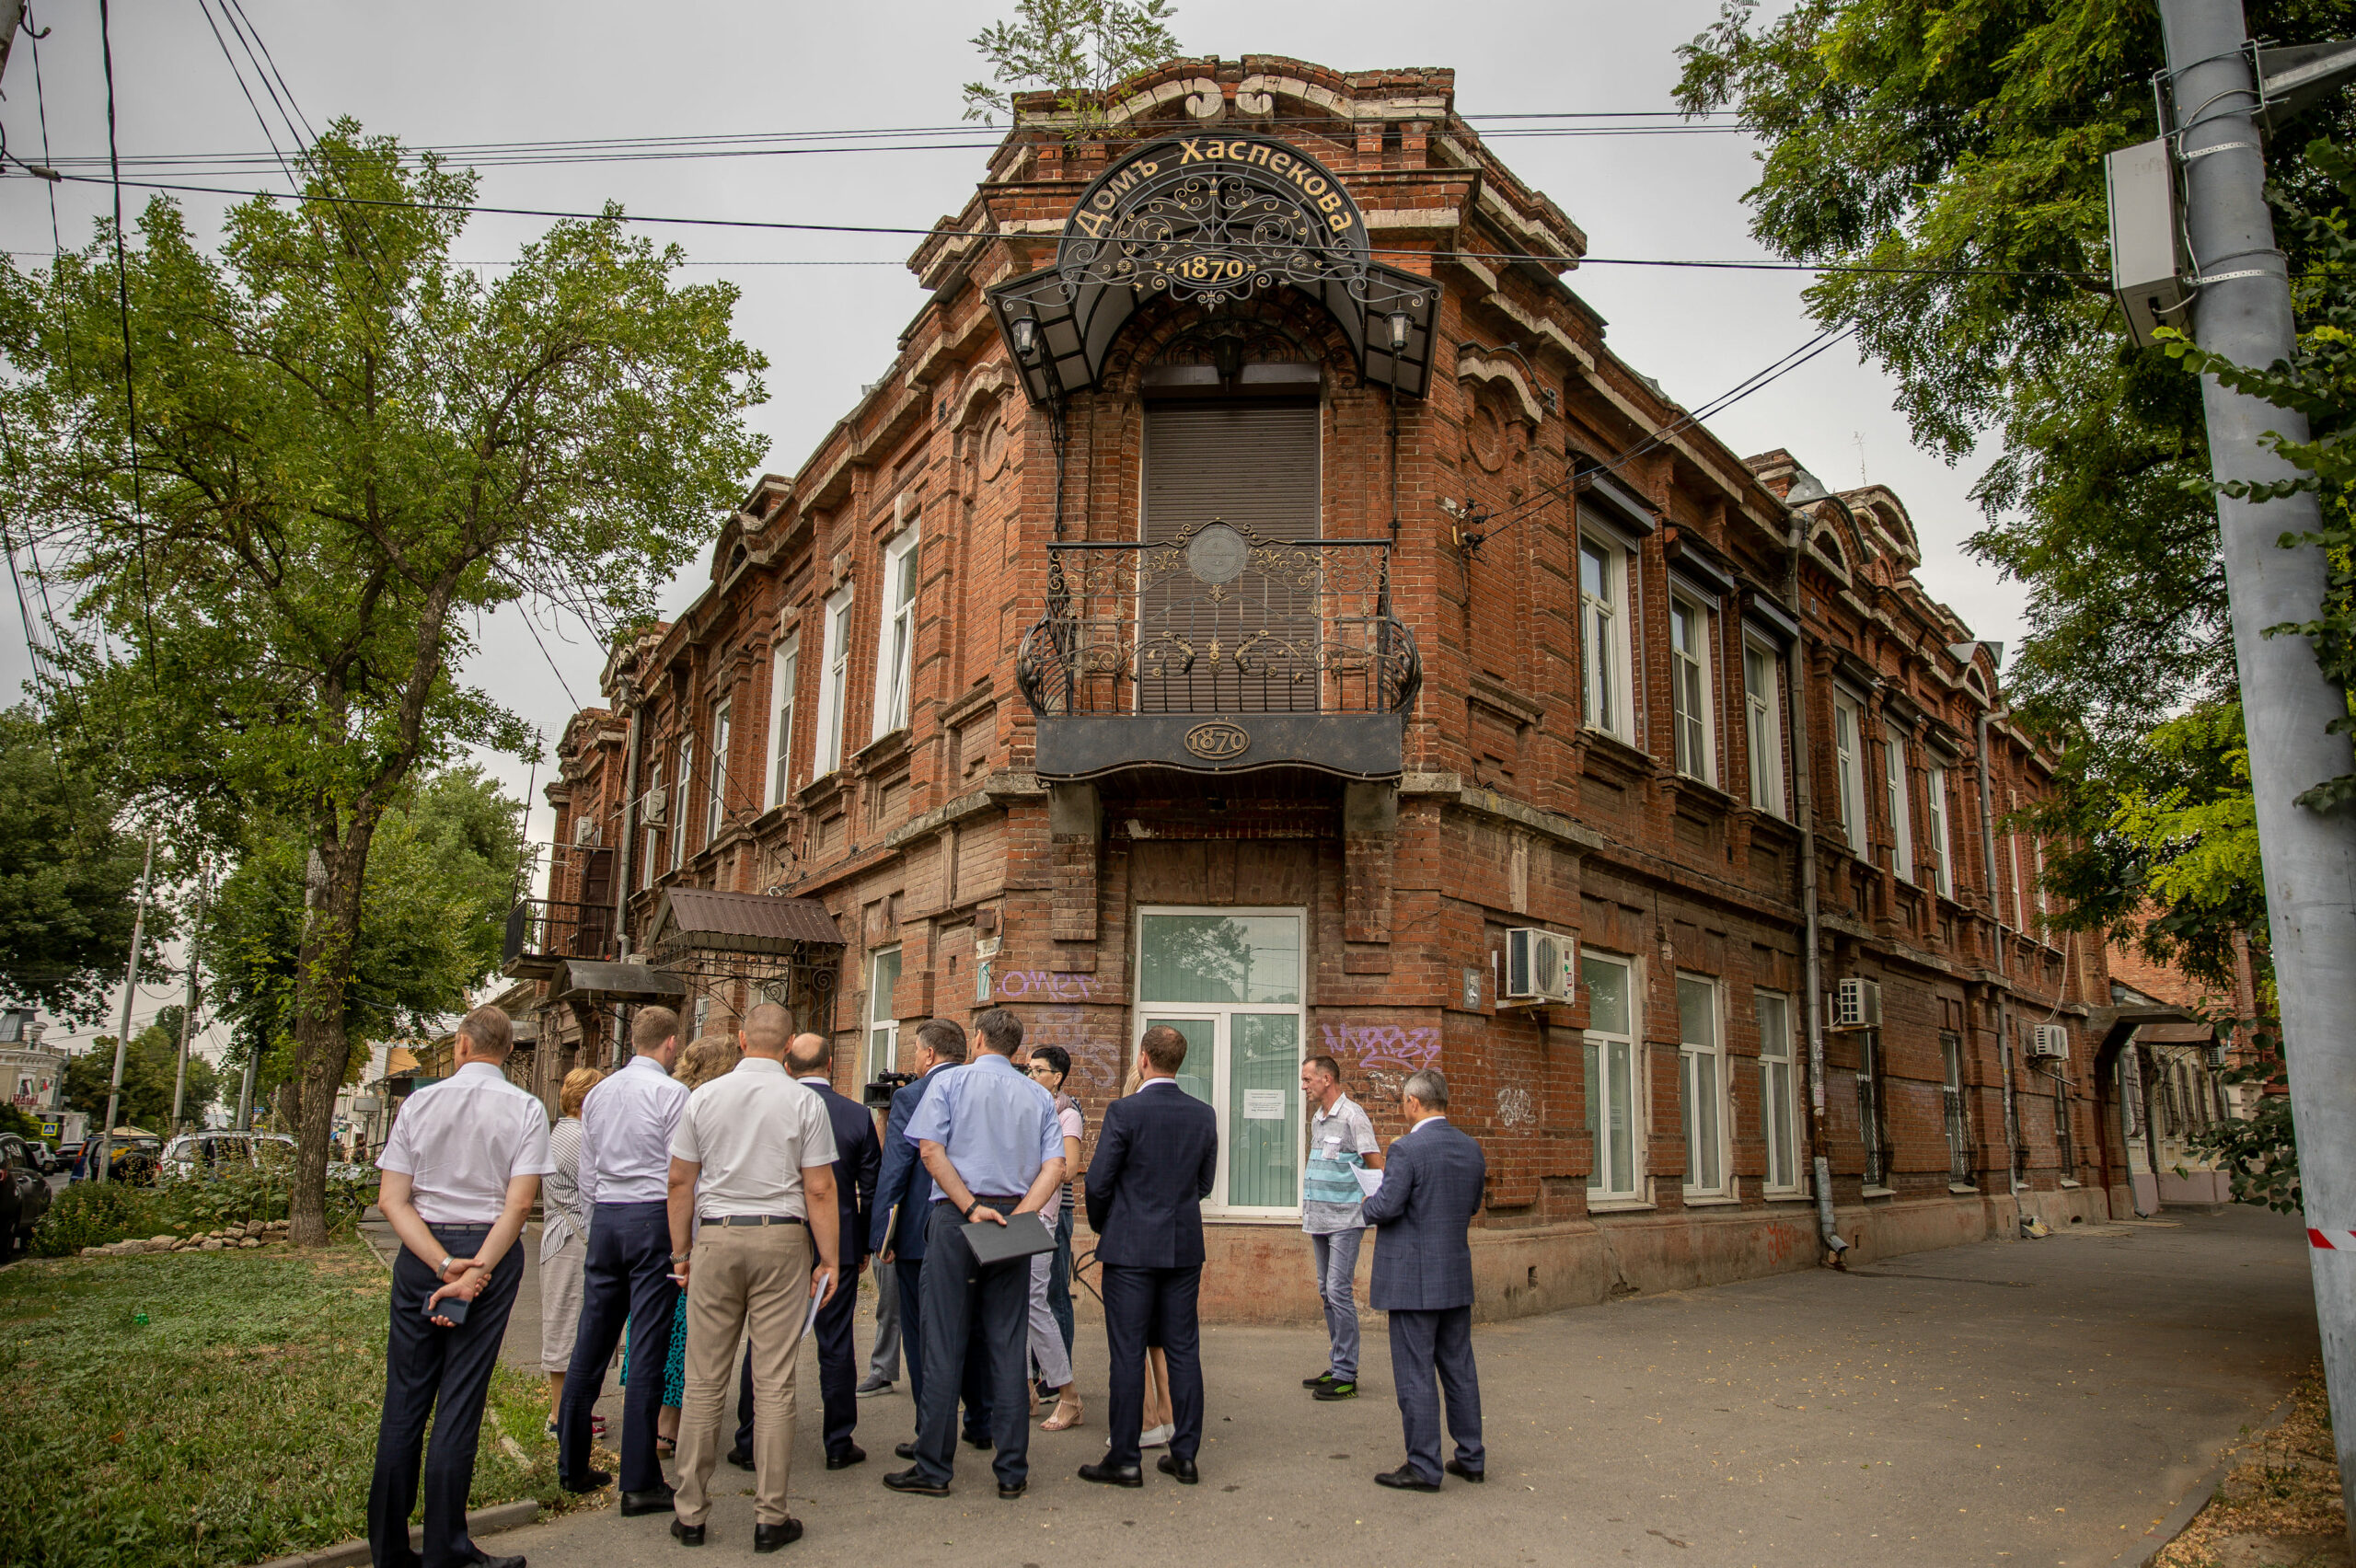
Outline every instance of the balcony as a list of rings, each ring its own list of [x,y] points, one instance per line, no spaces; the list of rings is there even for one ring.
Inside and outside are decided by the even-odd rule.
[[[1274,540],[1217,519],[1169,540],[1051,544],[1046,613],[1027,631],[1017,654],[1016,681],[1037,719],[1036,770],[1043,778],[1075,779],[1146,766],[1221,774],[1291,765],[1358,779],[1397,777],[1402,767],[1404,721],[1421,682],[1414,635],[1392,612],[1387,539]]]
[[[618,956],[615,935],[615,910],[611,905],[560,902],[542,899],[524,899],[511,908],[504,935],[502,972],[510,978],[550,979],[568,960],[611,961]]]

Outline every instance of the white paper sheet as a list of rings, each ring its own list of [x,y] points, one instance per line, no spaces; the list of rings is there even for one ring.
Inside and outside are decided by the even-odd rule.
[[[1243,1120],[1288,1120],[1288,1091],[1281,1090],[1245,1090],[1243,1097]]]
[[[808,1334],[826,1298],[823,1284],[817,1293],[813,1296],[802,1332],[804,1336]],[[816,1277],[820,1282],[832,1278],[831,1271],[821,1271]]]
[[[1371,1198],[1382,1184],[1382,1171],[1357,1165],[1351,1168],[1351,1173],[1360,1187],[1364,1196]]]

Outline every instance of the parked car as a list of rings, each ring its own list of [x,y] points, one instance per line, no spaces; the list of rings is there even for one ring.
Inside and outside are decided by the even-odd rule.
[[[57,1147],[57,1169],[77,1173],[86,1144],[79,1140],[71,1142],[61,1142]]]
[[[0,1134],[0,1256],[5,1256],[19,1244],[29,1242],[32,1229],[51,1205],[52,1193],[28,1141],[14,1134]]]
[[[208,1179],[232,1170],[275,1170],[292,1167],[298,1146],[293,1137],[278,1133],[216,1130],[179,1136],[164,1148],[159,1168],[159,1180],[166,1182]],[[330,1159],[326,1171],[330,1178],[366,1178],[373,1172],[371,1166]]]

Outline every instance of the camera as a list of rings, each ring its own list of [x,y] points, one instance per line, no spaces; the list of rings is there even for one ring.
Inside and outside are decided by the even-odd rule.
[[[884,1071],[864,1087],[862,1103],[871,1110],[888,1111],[894,1094],[898,1089],[915,1081],[918,1075],[895,1071]]]

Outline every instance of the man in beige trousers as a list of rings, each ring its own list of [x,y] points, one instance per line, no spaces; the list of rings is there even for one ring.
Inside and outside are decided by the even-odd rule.
[[[728,1398],[734,1391],[737,1345],[749,1337],[755,1399],[755,1551],[771,1552],[801,1538],[803,1527],[787,1513],[797,1355],[808,1313],[837,1288],[839,1221],[833,1169],[837,1149],[827,1112],[817,1095],[790,1076],[784,1065],[791,1027],[784,1008],[766,1003],[750,1010],[739,1033],[744,1057],[734,1069],[697,1088],[682,1112],[672,1147],[668,1197],[674,1274],[687,1287],[687,1329],[673,1534],[684,1546],[702,1545],[710,1505],[709,1481],[722,1448]]]

